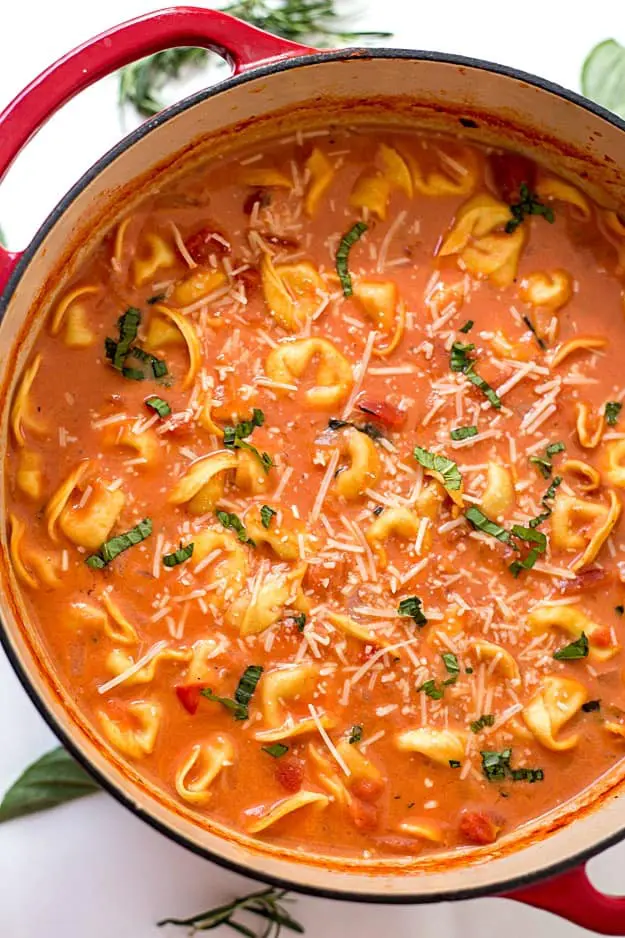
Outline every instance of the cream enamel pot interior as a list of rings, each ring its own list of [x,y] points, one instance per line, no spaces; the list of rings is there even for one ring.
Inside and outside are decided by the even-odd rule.
[[[66,195],[21,255],[0,249],[2,389],[1,411],[3,447],[7,439],[8,404],[18,369],[27,361],[34,336],[54,298],[83,256],[129,204],[166,172],[188,165],[207,147],[221,147],[237,134],[261,133],[265,125],[287,129],[297,117],[319,125],[329,105],[350,120],[390,120],[518,149],[575,180],[590,193],[616,206],[625,203],[625,179],[618,170],[625,162],[625,123],[576,95],[531,76],[487,63],[440,54],[399,50],[344,50],[319,53],[275,38],[217,12],[190,8],[176,8],[147,16],[118,27],[75,50],[40,76],[0,115],[0,179],[29,137],[68,99],[98,78],[144,55],[175,46],[200,45],[221,53],[233,67],[232,77],[157,115],[102,158]],[[554,911],[602,933],[625,935],[625,900],[603,897],[591,885],[580,862],[625,836],[624,764],[570,803],[493,846],[415,861],[334,861],[256,843],[198,818],[157,791],[108,750],[83,719],[47,664],[45,652],[27,625],[7,560],[6,528],[2,524],[1,569],[2,643],[27,692],[60,739],[110,793],[162,832],[205,857],[264,881],[325,896],[377,902],[423,902],[501,894]]]

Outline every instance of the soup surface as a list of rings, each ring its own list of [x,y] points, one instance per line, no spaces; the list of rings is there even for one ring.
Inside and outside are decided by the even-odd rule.
[[[273,843],[344,856],[410,855],[495,840],[574,796],[622,758],[625,732],[622,642],[624,605],[621,491],[625,484],[623,275],[625,228],[617,215],[596,206],[576,188],[515,155],[480,151],[460,142],[372,128],[329,128],[221,157],[162,187],[107,236],[54,306],[14,397],[6,478],[12,560],[28,609],[69,692],[108,745],[196,813]]]

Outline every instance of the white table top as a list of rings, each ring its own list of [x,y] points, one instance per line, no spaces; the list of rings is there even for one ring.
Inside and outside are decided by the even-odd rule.
[[[196,857],[148,827],[104,794],[39,815],[0,826],[0,935],[4,938],[156,938],[155,921],[167,915],[190,915],[252,890],[256,885]],[[413,0],[349,0],[339,8],[363,13],[349,27],[391,30],[396,38],[389,44],[465,54],[515,66],[577,89],[582,60],[595,43],[611,36],[625,43],[621,1],[595,0],[590,8],[539,0],[510,5],[484,0],[479,4],[456,0],[433,6]],[[86,168],[124,134],[116,104],[116,81],[110,77],[64,108],[26,149],[0,189],[0,222],[13,249],[22,249],[51,208]],[[308,938],[343,938],[346,934],[375,938],[386,932],[396,938],[475,938],[495,929],[509,938],[580,938],[588,932],[507,900],[487,899],[418,907],[361,906],[303,897],[297,900],[295,915],[305,925]],[[4,4],[0,34],[0,107],[57,57],[103,29],[159,6],[157,0],[110,0],[98,4],[62,0]],[[55,744],[54,738],[27,697],[0,650],[0,793],[36,757]],[[625,893],[625,844],[611,849],[590,864],[593,877],[604,890]]]

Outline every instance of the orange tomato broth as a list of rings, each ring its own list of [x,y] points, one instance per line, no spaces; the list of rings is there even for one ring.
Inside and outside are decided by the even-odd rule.
[[[623,399],[621,221],[568,184],[517,156],[479,150],[451,140],[364,128],[305,134],[228,155],[160,188],[101,242],[55,306],[30,362],[40,362],[15,398],[6,475],[13,561],[28,611],[70,693],[105,740],[150,779],[200,813],[271,842],[339,855],[406,855],[490,842],[574,796],[622,758],[625,732],[622,667],[621,496],[625,420],[603,421],[605,404]],[[105,356],[105,338],[119,340],[118,318],[131,306],[141,311],[137,344],[167,364],[167,377],[125,378]],[[130,529],[151,518],[152,533],[99,569],[85,563],[103,542]],[[265,418],[244,440],[272,458],[268,473],[250,449],[224,447],[223,428],[251,418],[256,407]],[[247,667],[263,667],[245,718],[199,690],[231,700]],[[340,239],[360,220],[368,226],[347,256],[355,296],[345,296],[335,266]],[[528,556],[533,543],[505,533],[542,515],[535,566],[512,575],[509,565]],[[216,510],[234,514],[257,543],[253,547],[220,523]],[[415,447],[449,459],[435,476],[415,458]],[[225,470],[190,485],[215,452],[225,455]],[[466,519],[473,508],[492,521],[501,540]],[[162,558],[193,542],[194,555],[169,568]],[[562,661],[553,654],[574,642],[587,656]],[[536,214],[513,213],[523,185]],[[482,752],[506,752],[496,768],[484,770]],[[172,412],[162,418],[144,402],[156,395]],[[151,362],[127,358],[122,364],[151,376]],[[497,393],[494,404],[470,378],[477,374]],[[449,432],[475,426],[478,434],[458,441]],[[561,441],[566,447],[546,458],[546,447]],[[331,418],[352,424],[330,430]]]

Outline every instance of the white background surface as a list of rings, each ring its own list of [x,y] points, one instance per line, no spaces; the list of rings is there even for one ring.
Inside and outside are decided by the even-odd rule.
[[[42,814],[0,826],[0,937],[14,938],[167,938],[154,922],[167,915],[190,915],[251,890],[255,884],[222,870],[165,840],[104,794]],[[516,66],[577,89],[583,57],[598,40],[613,37],[625,42],[622,0],[596,0],[590,5],[573,5],[553,0],[525,0],[520,4],[459,0],[433,4],[410,0],[357,0],[341,5],[352,13],[359,7],[362,15],[350,18],[349,28],[382,29],[395,33],[389,44],[465,54]],[[26,149],[0,188],[0,222],[13,249],[22,249],[50,209],[86,168],[134,125],[127,115],[125,129],[116,106],[116,79],[103,80],[65,108]],[[295,911],[310,938],[379,938],[383,933],[398,938],[475,938],[495,931],[509,938],[581,938],[589,933],[543,913],[504,900],[490,899],[412,908],[368,907],[299,897]],[[0,34],[0,108],[41,70],[65,52],[105,28],[158,6],[157,0],[108,0],[102,3],[38,0],[12,2],[3,6]],[[30,762],[56,742],[30,702],[0,651],[0,793]],[[625,894],[625,843],[592,862],[592,879],[606,891]]]

